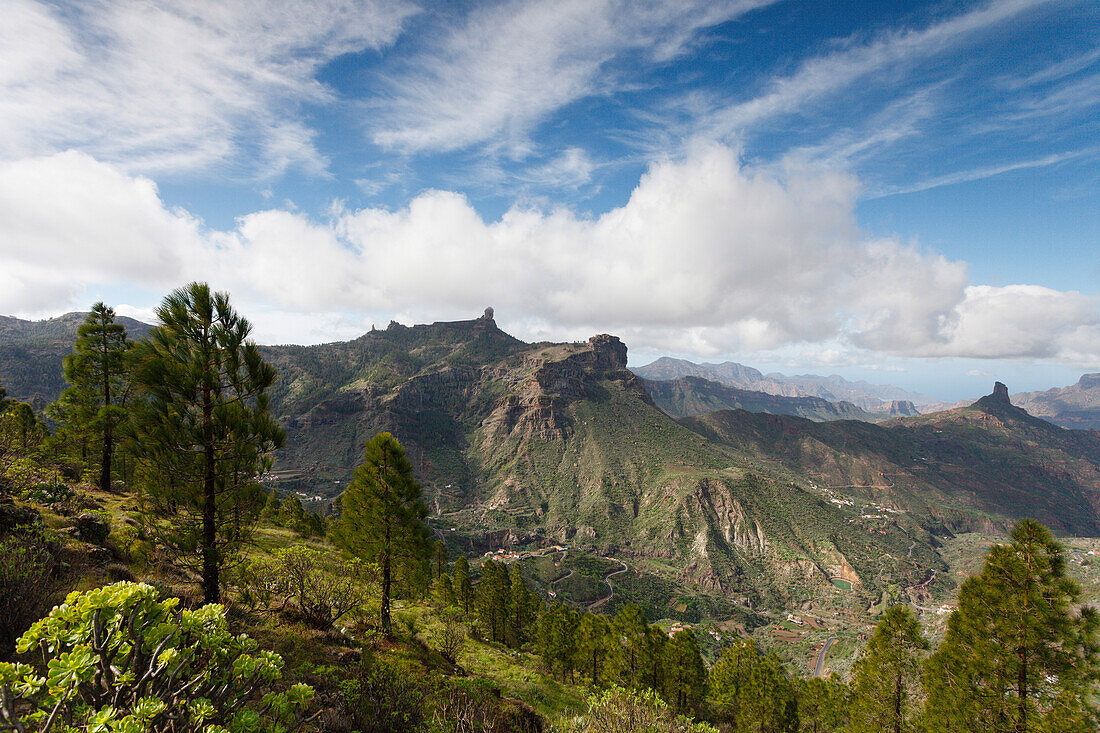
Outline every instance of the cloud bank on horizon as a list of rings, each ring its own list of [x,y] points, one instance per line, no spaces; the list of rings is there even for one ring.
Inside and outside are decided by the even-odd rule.
[[[569,338],[611,330],[643,350],[705,357],[785,354],[818,363],[920,358],[1012,359],[1100,368],[1100,302],[1096,234],[1100,149],[1095,113],[1100,99],[1100,11],[1090,3],[1024,0],[958,5],[927,4],[901,18],[870,2],[858,18],[840,9],[811,27],[798,4],[757,0],[730,2],[504,2],[437,8],[409,2],[99,3],[84,5],[14,0],[0,37],[0,312],[35,317],[83,307],[101,297],[146,314],[165,291],[197,278],[229,290],[267,341],[318,341],[353,336],[374,321],[470,317],[491,303],[508,329],[527,338]],[[953,237],[933,224],[942,207],[961,206],[976,218],[1009,216],[1003,240],[957,221]],[[1055,242],[1027,239],[1038,210]],[[1039,27],[1048,43],[1042,52],[1019,51]],[[1020,211],[1040,191],[1046,205]]]

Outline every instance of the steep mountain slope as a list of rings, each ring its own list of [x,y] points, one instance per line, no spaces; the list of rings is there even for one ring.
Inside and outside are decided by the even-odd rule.
[[[280,368],[281,382],[272,404],[288,431],[288,449],[278,456],[275,475],[287,485],[327,495],[338,491],[358,461],[362,443],[377,430],[393,431],[407,448],[438,521],[474,542],[509,543],[540,536],[604,554],[653,560],[681,568],[680,577],[770,608],[829,586],[831,577],[874,586],[879,577],[918,574],[940,562],[926,540],[907,558],[910,538],[896,526],[874,535],[848,522],[848,514],[802,488],[792,474],[738,459],[665,415],[653,404],[642,381],[626,369],[626,346],[606,334],[579,344],[524,344],[501,332],[490,318],[407,328],[396,324],[348,343],[311,347],[265,347],[265,356]]]
[[[1077,383],[1063,388],[1055,388],[1041,392],[1019,393],[1013,396],[1014,402],[1032,414],[1066,428],[1087,429],[1100,429],[1100,373],[1084,374]]]
[[[724,409],[742,409],[747,411],[798,416],[817,421],[846,419],[868,421],[883,419],[892,415],[870,413],[848,402],[833,403],[818,397],[785,397],[758,391],[739,389],[698,377],[688,377],[671,380],[644,380],[647,391],[660,409],[674,417],[689,417]]]
[[[914,406],[936,403],[936,399],[923,395],[909,392],[895,386],[872,384],[862,380],[853,383],[839,376],[797,375],[791,376],[775,373],[765,375],[756,369],[733,362],[698,364],[684,360],[662,357],[647,365],[632,370],[641,377],[652,380],[673,380],[688,376],[698,377],[740,389],[759,391],[775,395],[793,397],[807,396],[820,398],[833,402],[847,401],[869,412],[889,412],[891,402],[910,403]]]

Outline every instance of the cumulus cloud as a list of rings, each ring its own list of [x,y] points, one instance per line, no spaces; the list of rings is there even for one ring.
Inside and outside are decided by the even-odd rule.
[[[315,174],[327,165],[313,144],[312,133],[294,120],[302,104],[330,101],[332,92],[314,78],[318,69],[337,55],[391,44],[414,9],[410,3],[385,0],[350,3],[339,0],[243,0],[231,2],[200,0],[183,4],[106,0],[63,8],[34,0],[9,0],[0,29],[0,156],[11,158],[43,154],[76,147],[133,172],[179,172],[235,163],[245,149],[260,168],[247,167],[249,175],[276,175],[291,167]]]
[[[280,208],[249,214],[228,231],[209,230],[186,212],[165,208],[152,181],[122,173],[83,154],[66,153],[0,167],[0,256],[10,288],[0,289],[0,310],[27,311],[38,290],[56,299],[73,295],[56,282],[178,284],[194,278],[205,279],[258,309],[266,340],[334,338],[391,315],[422,321],[470,316],[493,304],[503,325],[526,337],[564,339],[610,330],[638,348],[704,355],[809,347],[826,363],[836,363],[844,348],[904,356],[1045,358],[1094,365],[1100,362],[1100,304],[1091,296],[1026,285],[995,287],[969,284],[966,264],[895,241],[863,239],[853,219],[859,182],[848,176],[791,166],[781,173],[742,165],[736,149],[702,143],[683,159],[651,164],[626,203],[595,218],[564,209],[512,208],[496,221],[485,221],[462,195],[445,191],[424,191],[401,209],[334,210],[326,222]],[[307,328],[311,320],[339,319],[339,328]]]

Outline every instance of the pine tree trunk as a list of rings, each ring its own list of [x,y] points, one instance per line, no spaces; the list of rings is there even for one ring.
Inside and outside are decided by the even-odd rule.
[[[113,447],[113,442],[112,427],[109,421],[104,429],[103,450],[102,455],[100,480],[99,482],[101,491],[107,492],[111,492],[111,467]]]
[[[391,579],[390,554],[390,526],[387,524],[385,536],[385,546],[382,552],[381,562],[382,568],[381,626],[384,636],[391,637],[390,601]]]
[[[204,597],[207,603],[220,603],[220,591],[219,564],[216,545],[216,482],[212,416],[213,407],[209,388],[204,388],[203,395],[204,469],[203,491],[204,495],[202,545]]]
[[[895,733],[901,733],[902,729],[902,678],[900,670],[896,678],[894,701],[894,716],[895,722],[894,729]]]
[[[110,416],[108,411],[107,418],[104,427],[100,482],[100,491],[110,492],[111,484],[112,428]],[[106,331],[104,330],[103,341],[103,402],[105,410],[109,410],[111,404],[110,383],[110,372],[108,366],[108,359],[106,339]]]
[[[1019,649],[1019,657],[1020,661],[1017,686],[1018,701],[1019,709],[1019,717],[1016,728],[1017,733],[1027,733],[1027,647],[1025,643]]]

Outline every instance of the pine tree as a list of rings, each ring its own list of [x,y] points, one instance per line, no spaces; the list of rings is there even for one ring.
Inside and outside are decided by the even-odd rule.
[[[432,568],[433,578],[438,579],[445,573],[447,561],[447,549],[445,543],[441,540],[436,540],[433,546],[432,555]]]
[[[881,731],[896,733],[913,730],[913,723],[921,695],[920,676],[921,655],[929,646],[922,633],[919,622],[907,606],[892,606],[883,616],[853,670],[850,703],[850,730],[854,733],[869,733]]]
[[[637,604],[628,604],[616,614],[613,624],[619,642],[615,647],[615,665],[618,669],[623,684],[628,687],[635,688],[643,685],[644,663],[646,652],[646,636],[648,627],[641,609]]]
[[[683,629],[674,634],[665,648],[664,653],[666,672],[665,699],[677,714],[693,714],[697,712],[704,695],[706,678],[706,672],[694,632],[689,629]]]
[[[61,406],[51,416],[64,418],[64,426],[76,436],[94,435],[99,449],[99,488],[106,492],[111,490],[112,462],[116,446],[116,431],[128,417],[125,406],[130,391],[127,358],[132,346],[122,325],[115,322],[115,312],[99,301],[92,308],[85,321],[78,329],[72,353],[64,358],[64,375],[69,385],[59,399]]]
[[[276,517],[276,523],[285,528],[293,530],[300,533],[302,528],[306,521],[306,512],[300,500],[294,496],[289,496],[282,501]]]
[[[260,514],[260,519],[273,523],[276,522],[282,506],[282,503],[276,491],[271,489],[267,494],[263,508]]]
[[[481,568],[481,577],[476,588],[478,615],[489,628],[490,638],[494,641],[503,643],[507,640],[509,617],[509,605],[510,587],[508,573],[506,566],[489,558],[484,561]]]
[[[229,555],[241,546],[242,534],[232,515],[243,490],[254,485],[254,479],[270,461],[270,452],[282,445],[283,433],[269,412],[267,391],[275,380],[275,369],[264,362],[255,344],[248,339],[252,326],[233,309],[226,293],[213,293],[205,283],[193,283],[167,296],[157,311],[159,325],[134,347],[133,381],[143,394],[133,414],[133,449],[141,463],[142,493],[149,525],[159,532],[162,543],[184,561],[197,551],[206,601],[219,602],[221,570]]]
[[[602,677],[604,664],[609,651],[611,639],[610,625],[605,617],[594,613],[585,613],[575,631],[576,637],[576,666],[578,670],[589,676],[591,684],[595,686],[599,683]]]
[[[646,632],[642,662],[645,684],[656,692],[660,692],[663,688],[665,683],[665,670],[663,664],[665,648],[669,640],[665,632],[659,627],[655,625],[649,627]]]
[[[797,708],[799,724],[799,733],[835,733],[843,730],[847,722],[848,689],[846,685],[832,677],[827,679],[817,678],[796,680],[796,688]]]
[[[453,586],[457,602],[464,614],[469,615],[473,591],[469,573],[469,564],[467,558],[461,554],[455,563]]]
[[[563,680],[572,680],[577,653],[576,642],[576,633],[580,618],[581,612],[566,607],[560,604],[555,604],[547,608],[539,618],[536,636],[536,647],[552,674]]]
[[[509,628],[510,632],[508,642],[509,646],[520,647],[528,640],[528,631],[531,624],[535,609],[532,602],[538,599],[532,599],[523,578],[519,563],[515,563],[512,567],[509,576]]]
[[[761,655],[752,640],[744,640],[725,648],[709,674],[708,687],[712,707],[718,718],[737,731],[768,732],[788,731],[794,729],[797,721],[797,705],[793,683],[776,654]]]
[[[950,616],[945,638],[927,665],[925,680],[928,696],[926,715],[929,728],[944,731],[1044,731],[1052,729],[1089,730],[1098,723],[1096,712],[1091,706],[1092,687],[1100,675],[1096,635],[1098,618],[1091,606],[1073,610],[1081,595],[1078,586],[1067,577],[1062,549],[1045,527],[1027,518],[1014,527],[1010,544],[991,547],[981,574],[968,579],[960,589],[958,609]]]
[[[364,462],[357,467],[341,498],[342,515],[332,534],[336,544],[365,560],[377,560],[382,576],[380,623],[383,634],[392,635],[390,612],[394,568],[425,562],[429,552],[429,535],[425,521],[428,511],[421,497],[421,488],[413,476],[412,467],[397,439],[389,433],[379,433],[365,446]]]

